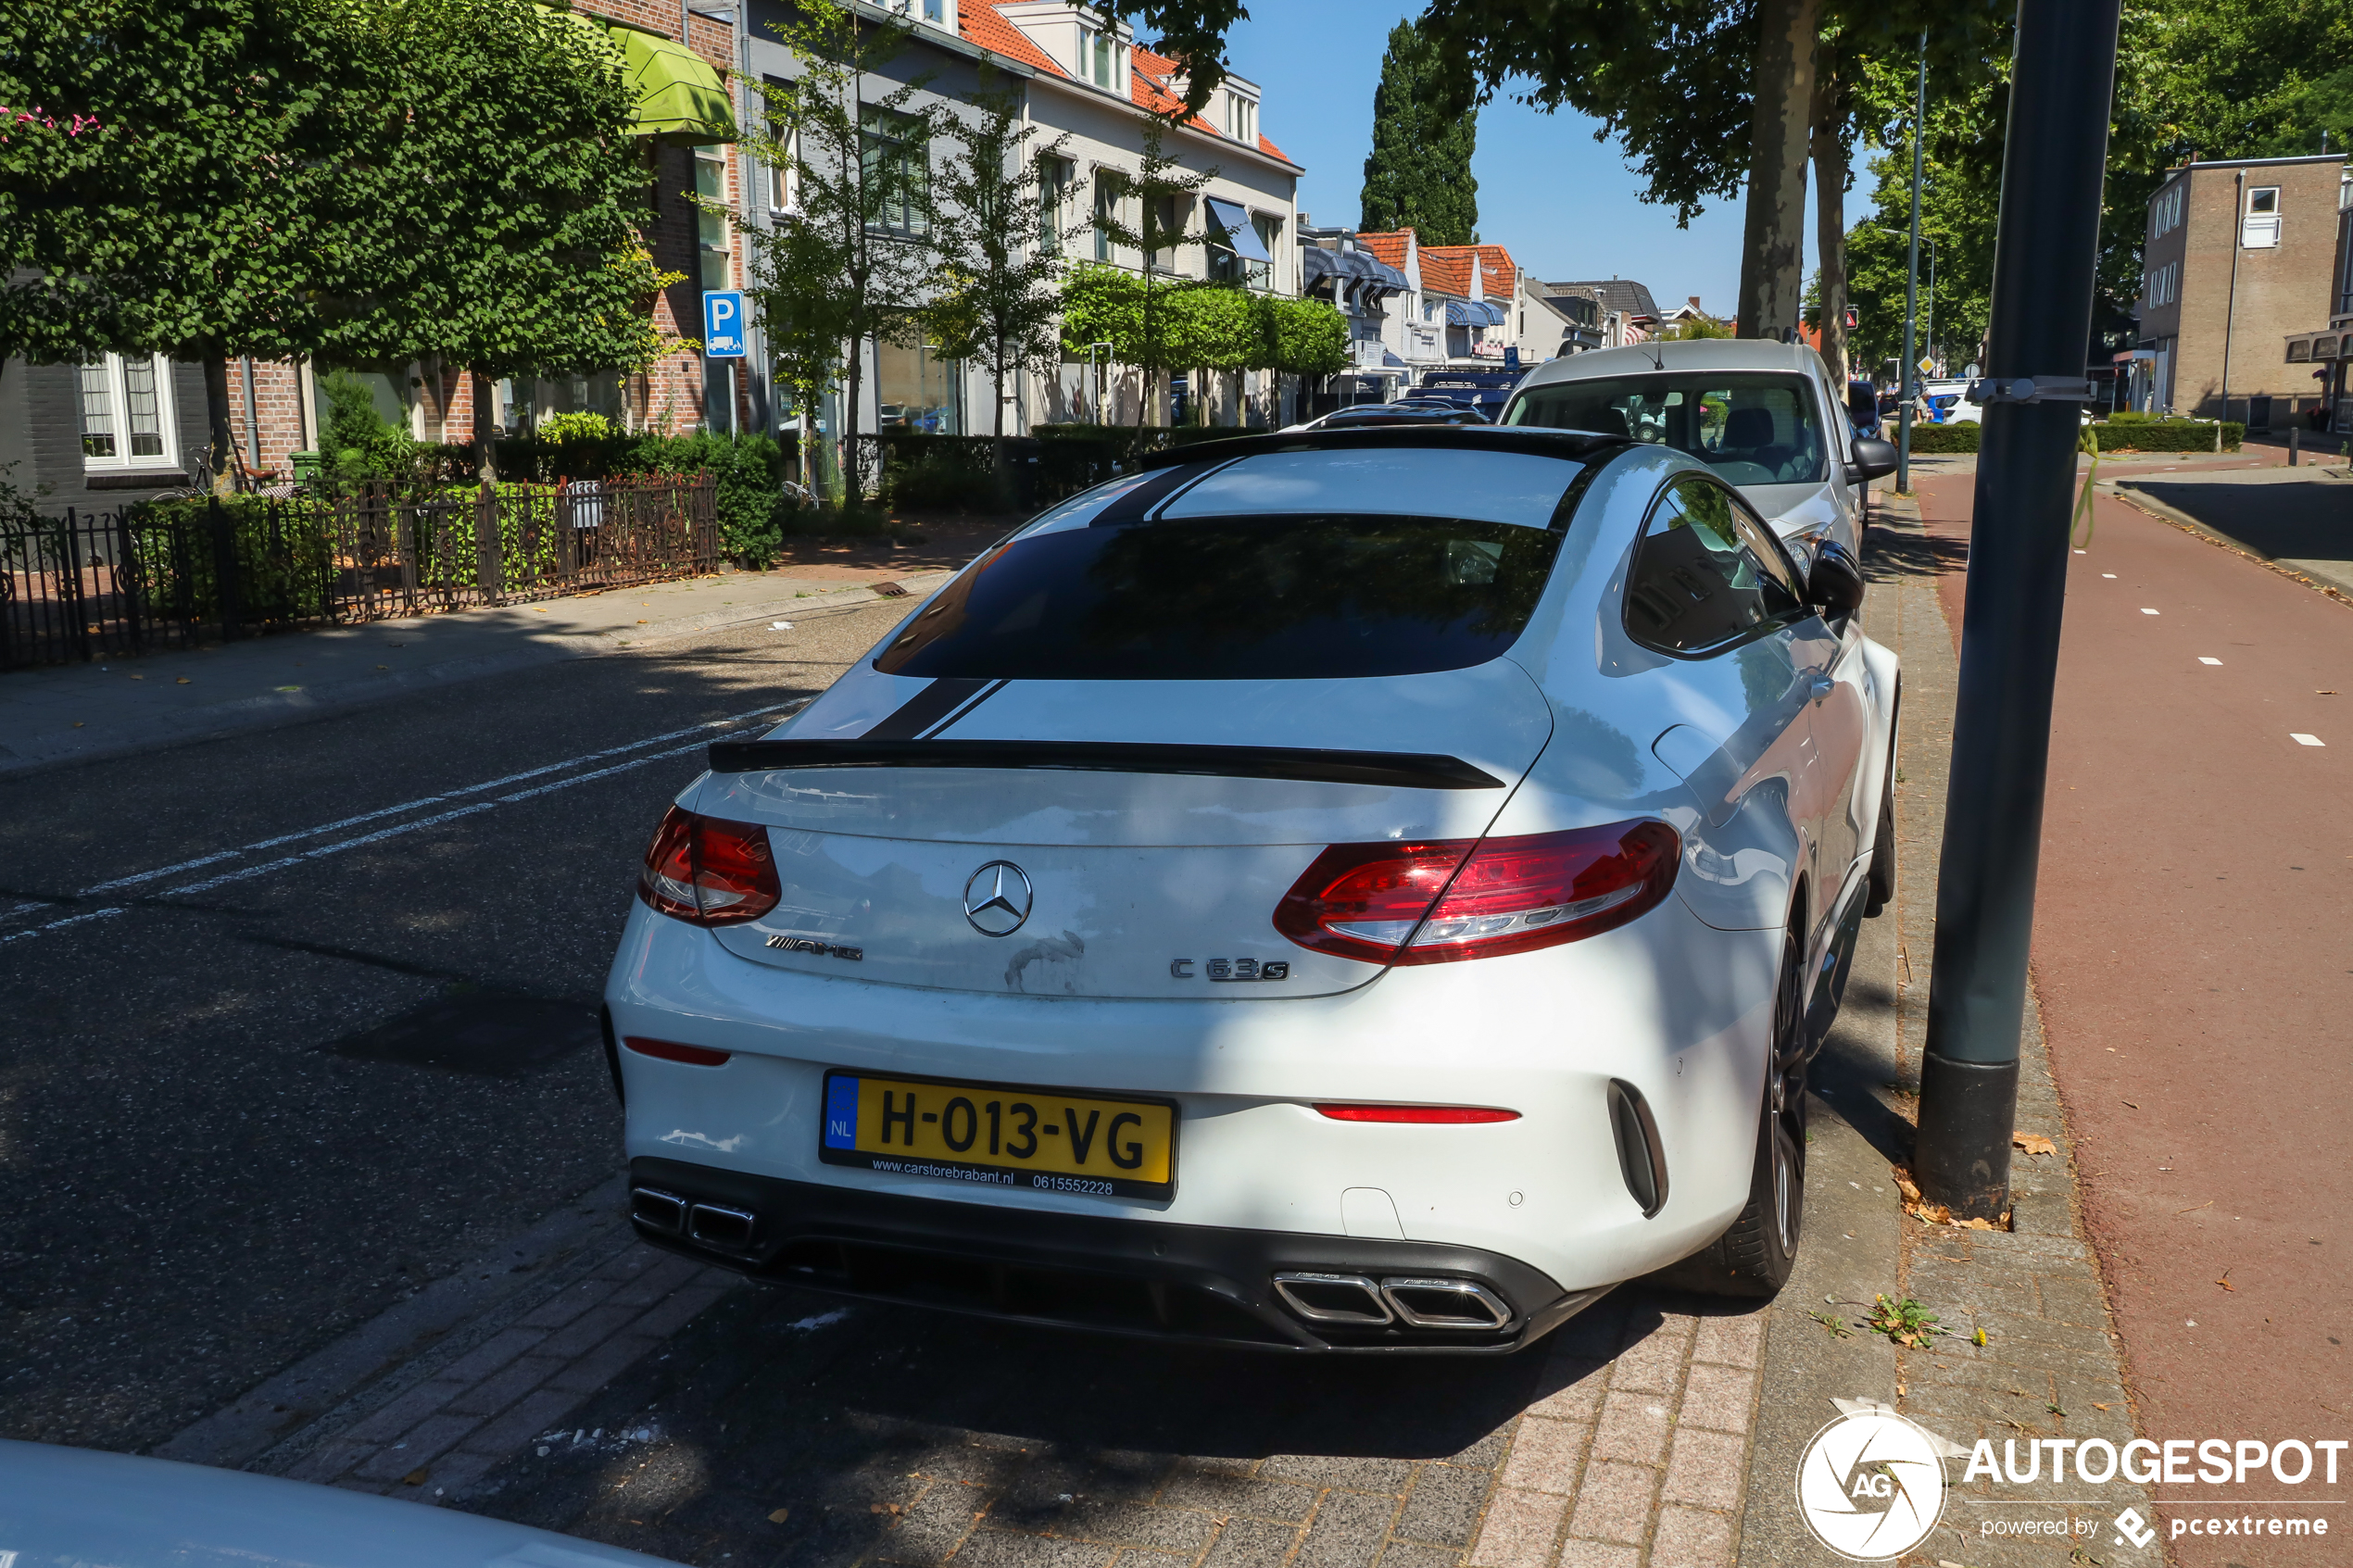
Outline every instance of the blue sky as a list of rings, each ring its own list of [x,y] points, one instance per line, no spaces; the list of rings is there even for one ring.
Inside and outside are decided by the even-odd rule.
[[[1547,281],[1627,276],[1647,283],[1663,309],[1698,294],[1711,313],[1730,315],[1738,282],[1741,216],[1737,201],[1711,207],[1686,230],[1677,229],[1672,210],[1639,201],[1639,184],[1614,144],[1593,141],[1594,121],[1570,112],[1542,113],[1500,99],[1480,112],[1475,159],[1481,240],[1508,246],[1516,260]],[[1372,100],[1388,32],[1394,22],[1422,9],[1419,0],[1250,0],[1252,16],[1230,35],[1228,57],[1237,70],[1265,90],[1259,129],[1305,169],[1298,201],[1318,224],[1356,224],[1364,159],[1369,152]]]

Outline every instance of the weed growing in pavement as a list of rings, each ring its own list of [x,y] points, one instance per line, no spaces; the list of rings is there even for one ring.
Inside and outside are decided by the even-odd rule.
[[[1899,1301],[1881,1293],[1875,1296],[1873,1310],[1863,1325],[1873,1332],[1883,1334],[1899,1347],[1925,1348],[1933,1335],[1944,1331],[1935,1326],[1939,1320],[1916,1300],[1906,1298]]]
[[[1834,1314],[1813,1311],[1809,1315],[1826,1329],[1833,1338],[1843,1338],[1851,1336],[1851,1332],[1843,1322]]]

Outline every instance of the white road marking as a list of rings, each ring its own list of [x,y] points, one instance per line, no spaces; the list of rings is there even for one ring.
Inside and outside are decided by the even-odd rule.
[[[0,937],[0,945],[70,926],[122,914],[126,909],[118,907],[100,909],[69,917]]]
[[[2117,573],[2101,573],[2103,578],[2108,580],[2116,580]]]
[[[79,897],[88,897],[128,887],[211,865],[245,855],[495,789],[647,746],[771,715],[792,704],[774,705],[586,753],[558,761],[272,837],[106,882],[82,890]],[[0,917],[55,906],[34,903],[0,912]],[[271,862],[271,867],[294,864],[305,857],[297,856]],[[194,885],[207,888],[235,877],[222,877]],[[459,812],[444,814],[432,820],[445,821]],[[661,756],[678,755],[674,749]]]
[[[2144,607],[2141,610],[2141,613],[2151,616],[2158,615],[2160,612],[2157,608]]]
[[[2220,666],[2224,662],[2218,659],[2204,656],[2200,656],[2198,661],[2202,664],[2211,666]]]
[[[2324,746],[2325,743],[2315,735],[2303,733],[2291,733],[2291,738],[2300,745],[2318,747]]]

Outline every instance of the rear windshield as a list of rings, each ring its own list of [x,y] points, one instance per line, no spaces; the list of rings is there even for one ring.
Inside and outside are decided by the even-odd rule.
[[[1826,446],[1811,382],[1805,376],[1768,372],[1660,373],[1575,380],[1531,387],[1514,400],[1504,423],[1598,432],[1671,446],[1706,462],[1724,481],[1736,485],[1819,482],[1823,476]]]
[[[1542,593],[1567,522],[1563,499],[1580,465],[1551,458],[1500,463],[1505,495],[1456,495],[1465,516],[1384,510],[1363,495],[1367,474],[1322,471],[1314,454],[1290,454],[1260,476],[1256,458],[1227,468],[1143,519],[1102,521],[1101,491],[1073,500],[974,564],[875,656],[878,670],[905,676],[1040,680],[1252,680],[1387,676],[1464,668],[1499,658],[1519,636]],[[1533,494],[1524,463],[1541,462],[1547,495]],[[1426,503],[1421,484],[1397,485],[1403,499]],[[1115,497],[1136,487],[1125,480],[1102,488]],[[1319,507],[1344,495],[1357,506]]]

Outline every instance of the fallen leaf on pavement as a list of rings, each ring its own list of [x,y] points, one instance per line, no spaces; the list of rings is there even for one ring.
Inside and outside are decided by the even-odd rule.
[[[2127,1107],[2133,1109],[2139,1109],[2138,1103],[2128,1100],[2123,1100],[2120,1102]]]
[[[427,1473],[425,1469],[420,1468],[409,1473],[403,1477],[404,1484],[410,1486],[422,1486],[427,1478]]]
[[[2044,1135],[2014,1132],[2012,1142],[2014,1147],[2030,1155],[2055,1154],[2056,1146],[2053,1140]]]
[[[2224,1274],[2214,1282],[2226,1291],[2235,1292],[2235,1286],[2229,1282],[2229,1272],[2227,1268]]]
[[[2093,1408],[2105,1411],[2108,1411],[2112,1407],[2108,1404],[2105,1403],[2094,1402]]]
[[[788,1507],[783,1507],[771,1512],[767,1517],[770,1522],[781,1524],[786,1521],[789,1516],[790,1511]]]

